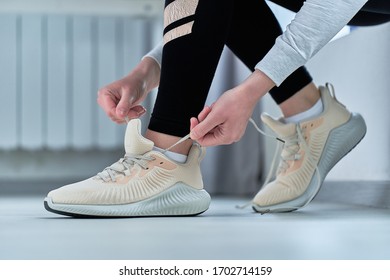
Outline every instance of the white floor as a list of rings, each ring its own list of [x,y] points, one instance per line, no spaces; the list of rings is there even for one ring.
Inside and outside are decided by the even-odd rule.
[[[168,218],[104,219],[78,219],[60,216],[47,212],[43,207],[42,198],[35,196],[23,197],[12,196],[0,198],[0,259],[158,259],[326,259],[390,259],[390,210],[348,205],[334,204],[313,201],[308,207],[292,213],[258,215],[249,208],[243,210],[235,209],[236,205],[245,203],[245,200],[214,198],[209,210],[198,217]]]

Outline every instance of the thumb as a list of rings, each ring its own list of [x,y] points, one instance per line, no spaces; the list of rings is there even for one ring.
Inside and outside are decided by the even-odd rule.
[[[220,124],[218,120],[213,114],[209,114],[205,119],[194,127],[192,129],[190,135],[191,139],[196,140],[197,140],[202,138],[217,126]]]
[[[125,92],[124,91],[119,102],[116,109],[116,113],[118,117],[123,118],[127,116],[132,106],[132,98],[131,98],[129,93]]]

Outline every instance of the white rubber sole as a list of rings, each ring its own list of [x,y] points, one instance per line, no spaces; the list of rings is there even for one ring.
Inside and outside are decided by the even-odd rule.
[[[331,169],[361,141],[365,135],[367,128],[364,120],[360,114],[352,113],[349,121],[342,125],[334,129],[330,132],[322,154],[318,164],[319,175],[316,170],[313,175],[310,184],[304,193],[299,197],[289,201],[273,205],[261,206],[254,204],[252,206],[255,211],[260,213],[279,212],[289,212],[294,211],[307,205],[311,201],[312,201],[319,191],[325,178]]]
[[[44,205],[47,210],[54,213],[68,216],[79,217],[137,217],[160,216],[192,216],[200,214],[208,209],[211,201],[210,195],[204,190],[197,190],[183,183],[178,183],[160,194],[148,199],[129,204],[113,205],[87,205],[63,204],[53,203],[50,197],[46,197],[44,201]]]

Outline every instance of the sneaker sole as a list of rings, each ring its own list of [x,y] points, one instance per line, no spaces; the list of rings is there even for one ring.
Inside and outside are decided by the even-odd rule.
[[[265,206],[264,207],[254,204],[252,207],[254,211],[264,214],[271,212],[275,213],[280,212],[289,212],[294,211],[305,206],[312,201],[319,191],[325,178],[331,169],[345,156],[355,147],[357,146],[364,137],[366,133],[366,125],[362,115],[352,112],[350,120],[346,123],[330,131],[324,150],[319,161],[318,168],[320,173],[318,177],[317,170],[316,170],[306,191],[302,195],[295,199],[285,202],[273,205]],[[318,183],[319,177],[321,181]]]
[[[51,212],[62,215],[76,217],[97,217],[101,218],[138,217],[153,217],[176,216],[196,216],[206,211],[209,207],[211,200],[210,195],[204,190],[197,190],[183,183],[177,183],[162,193],[151,198],[133,203],[129,204],[113,205],[89,205],[63,204],[53,203],[50,197],[45,197],[44,204],[45,209]]]

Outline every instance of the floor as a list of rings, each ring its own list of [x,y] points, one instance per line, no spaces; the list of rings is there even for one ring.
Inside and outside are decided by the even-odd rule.
[[[103,219],[79,219],[59,216],[48,212],[43,208],[42,196],[1,196],[0,201],[0,259],[72,259],[76,260],[83,259],[117,259],[218,259],[222,260],[229,259],[287,259],[390,259],[390,209],[384,209],[314,201],[304,209],[291,213],[260,215],[252,212],[251,208],[240,210],[234,206],[247,203],[245,199],[214,198],[208,211],[198,217],[166,218]]]

